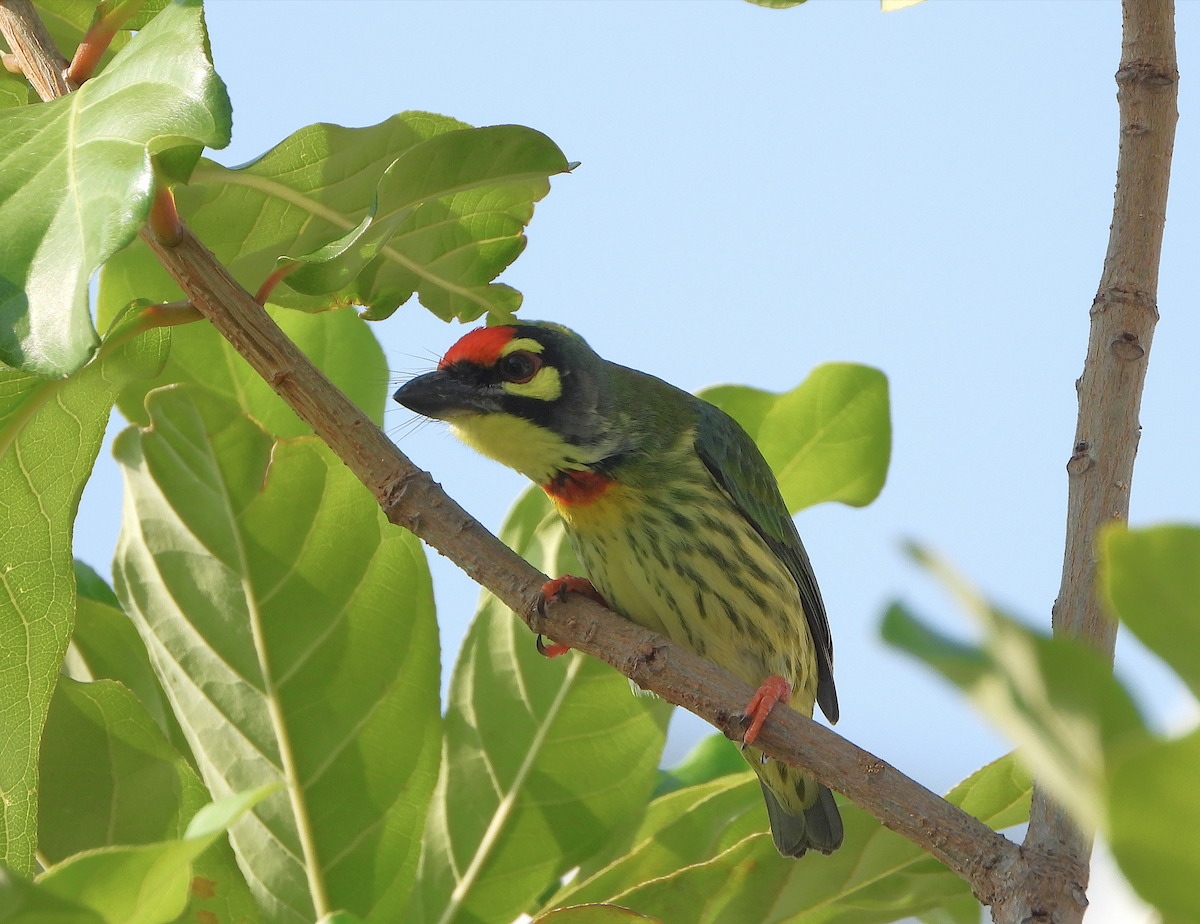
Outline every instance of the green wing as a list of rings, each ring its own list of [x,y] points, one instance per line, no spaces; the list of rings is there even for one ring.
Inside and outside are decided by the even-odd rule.
[[[794,523],[781,496],[775,477],[753,440],[734,419],[716,407],[700,399],[692,399],[696,402],[697,420],[695,447],[706,467],[753,527],[787,567],[797,583],[804,612],[816,651],[818,673],[817,702],[831,723],[837,723],[839,712],[832,672],[832,639],[824,606],[811,564]]]

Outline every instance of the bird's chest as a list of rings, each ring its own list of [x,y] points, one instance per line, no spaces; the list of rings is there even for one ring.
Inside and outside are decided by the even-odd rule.
[[[756,686],[769,674],[780,674],[789,680],[798,694],[792,705],[809,710],[815,691],[812,646],[795,581],[784,565],[722,492],[698,480],[657,491],[614,485],[587,505],[559,505],[572,545],[589,578],[611,606],[635,622],[672,639]]]

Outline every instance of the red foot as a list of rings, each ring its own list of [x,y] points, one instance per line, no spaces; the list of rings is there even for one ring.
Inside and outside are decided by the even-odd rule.
[[[539,653],[548,658],[553,658],[571,651],[570,646],[563,644],[552,642],[548,645],[544,643],[541,635],[538,635],[536,643]]]
[[[745,745],[753,742],[774,705],[781,701],[786,705],[790,702],[791,688],[787,681],[779,675],[772,675],[765,679],[746,708],[744,715],[752,721],[743,738]]]
[[[587,578],[566,575],[546,582],[541,589],[541,597],[536,608],[543,614],[546,601],[552,597],[563,600],[569,592],[582,594],[607,607],[607,603]],[[570,651],[570,646],[553,642],[548,645],[544,644],[539,634],[537,641],[537,646],[540,653],[547,657],[555,657]]]

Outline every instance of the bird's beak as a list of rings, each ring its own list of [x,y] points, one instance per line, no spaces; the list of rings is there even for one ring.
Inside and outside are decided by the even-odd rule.
[[[406,408],[427,417],[446,420],[466,414],[492,413],[500,409],[496,398],[488,393],[488,389],[470,384],[441,370],[416,377],[399,388],[393,395],[393,399]]]

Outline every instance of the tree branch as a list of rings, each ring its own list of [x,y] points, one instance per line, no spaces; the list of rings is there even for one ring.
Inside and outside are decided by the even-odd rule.
[[[578,595],[546,604],[544,616],[535,609],[545,577],[479,524],[408,458],[306,358],[265,312],[185,226],[181,242],[175,247],[163,246],[146,231],[142,235],[196,307],[373,493],[390,521],[407,528],[455,563],[522,617],[532,630],[605,661],[647,689],[705,719],[736,741],[744,732],[740,714],[754,693],[750,686],[710,662]],[[941,860],[969,883],[982,902],[993,903],[1004,893],[1009,871],[1019,859],[1016,845],[871,754],[793,710],[775,708],[755,743],[767,754],[805,770]]]
[[[390,521],[411,530],[522,616],[531,629],[605,661],[648,690],[701,716],[736,741],[744,733],[740,714],[753,692],[747,684],[702,658],[578,595],[548,604],[543,615],[535,609],[545,577],[487,531],[402,454],[386,436],[316,368],[183,223],[177,240],[162,244],[148,228],[143,237],[196,307],[307,424],[330,446],[373,493]],[[1019,847],[871,754],[789,708],[775,708],[755,742],[766,754],[807,771],[940,860],[969,884],[979,901],[1000,908],[1015,907],[1031,882],[1062,880],[1063,870],[1055,857]],[[38,18],[26,0],[0,0],[13,16],[0,15],[0,26],[16,53],[51,70],[61,57],[54,46],[26,40]],[[49,99],[68,91],[65,85],[50,90]]]
[[[43,101],[52,100],[76,88],[65,76],[68,64],[29,0],[0,0],[0,28],[22,72],[34,87]]]
[[[1083,374],[1077,382],[1079,408],[1073,453],[1067,464],[1069,488],[1066,540],[1061,588],[1052,614],[1055,632],[1083,639],[1112,659],[1118,624],[1103,611],[1096,585],[1096,541],[1107,523],[1128,520],[1130,488],[1140,431],[1139,409],[1157,313],[1157,285],[1177,111],[1178,74],[1175,47],[1173,0],[1123,0],[1123,42],[1117,80],[1120,128],[1117,179],[1110,237],[1098,291],[1092,306],[1089,342]],[[1080,920],[1084,909],[1092,838],[1076,827],[1061,807],[1036,786],[1025,846],[1055,857],[1070,877],[1069,891],[1079,896],[1073,917],[1064,918],[1062,924]],[[1029,919],[1036,905],[1012,909],[1012,916],[995,918],[1001,924]]]

